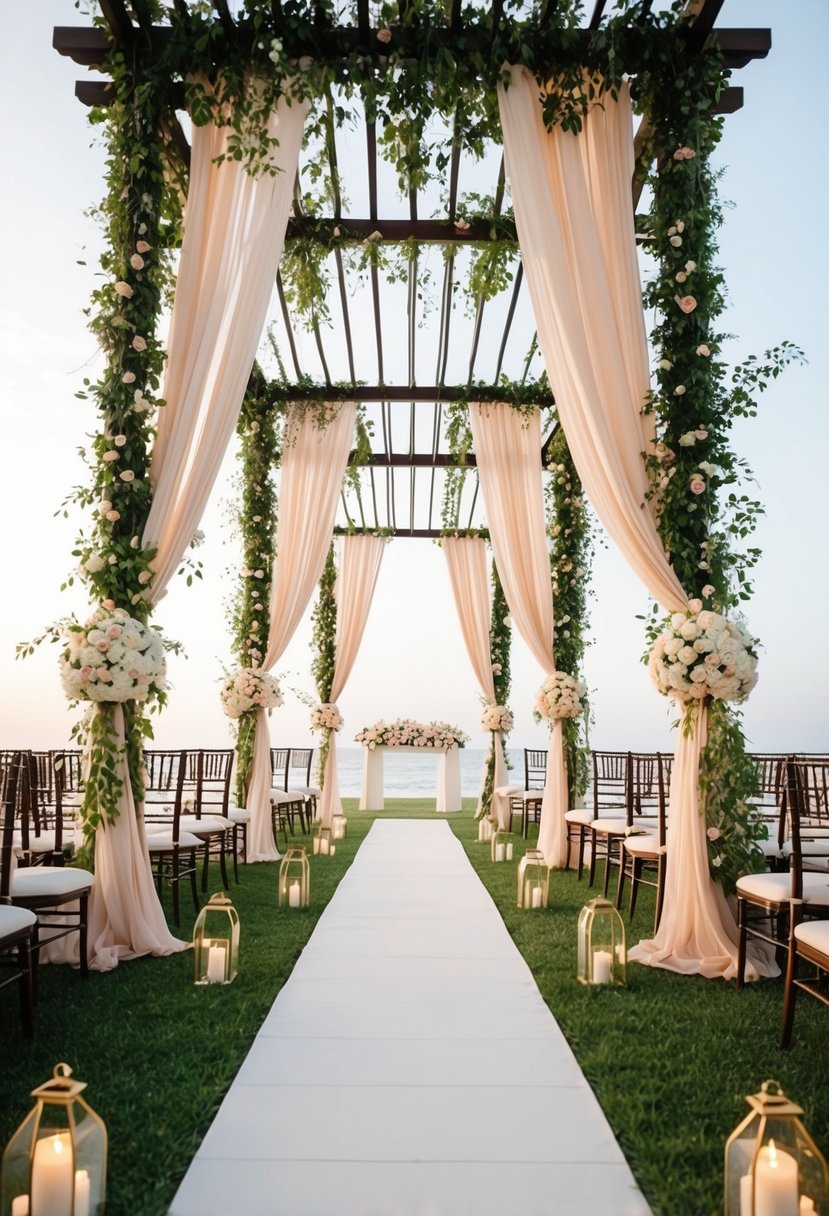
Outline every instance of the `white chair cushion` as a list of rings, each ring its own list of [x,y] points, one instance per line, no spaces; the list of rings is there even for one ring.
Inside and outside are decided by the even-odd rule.
[[[805,945],[823,953],[829,955],[829,921],[823,920],[819,921],[805,921],[795,927],[795,939]]]
[[[782,905],[791,898],[791,876],[787,873],[761,873],[743,876],[737,880],[737,894],[757,902],[773,905]],[[829,875],[803,873],[803,902],[809,904],[829,905]]]
[[[0,905],[0,939],[19,933],[25,929],[30,928],[36,924],[37,918],[35,914],[27,909],[9,905]]]
[[[531,789],[522,791],[523,801],[526,803],[539,802],[543,800],[545,789]]]
[[[180,830],[197,836],[213,834],[228,830],[233,827],[233,820],[217,815],[204,815],[200,818],[193,815],[181,815],[180,820]]]
[[[627,831],[627,824],[625,819],[601,819],[591,820],[590,825],[591,829],[598,834],[617,835],[624,836]]]
[[[11,898],[35,898],[64,896],[83,893],[94,885],[95,879],[92,873],[72,867],[36,867],[16,868],[11,878]]]
[[[252,813],[244,808],[228,807],[228,817],[233,823],[242,824],[250,822],[252,817]]]
[[[292,786],[287,793],[292,794],[298,794],[306,798],[317,798],[321,797],[322,791],[320,788],[314,786],[296,787]]]
[[[147,833],[147,845],[150,853],[171,851],[173,847],[173,837],[171,829],[161,828],[160,832]],[[185,831],[180,831],[179,838],[179,849],[186,849],[198,847],[204,845],[204,840]]]
[[[564,817],[566,822],[571,824],[589,826],[593,821],[593,815],[592,810],[585,808],[574,808],[566,812]]]
[[[278,789],[271,789],[270,794],[271,802],[281,805],[291,804],[295,804],[304,800],[304,796],[300,794]]]
[[[638,857],[649,858],[656,858],[666,850],[664,846],[660,847],[658,836],[649,834],[631,835],[626,838],[623,843],[626,852]]]
[[[499,787],[494,791],[498,796],[505,797],[517,797],[523,795],[524,791],[524,787],[508,785],[506,786]]]

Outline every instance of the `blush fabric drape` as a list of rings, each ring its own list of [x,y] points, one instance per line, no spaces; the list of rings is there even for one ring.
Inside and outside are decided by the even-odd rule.
[[[470,403],[469,414],[479,477],[496,565],[513,621],[545,674],[554,669],[553,637],[554,633],[550,562],[547,548],[541,472],[541,439],[539,410],[521,411],[505,403]],[[561,720],[553,722],[549,744],[538,846],[549,866],[562,867],[566,859],[566,812],[568,808],[568,790]]]
[[[365,629],[386,544],[386,538],[358,534],[341,537],[341,559],[336,581],[337,619],[335,641],[335,667],[330,696],[331,702],[336,702],[344,689],[353,667]],[[330,733],[321,797],[318,803],[318,815],[325,826],[330,827],[333,816],[342,813],[337,767],[336,732]]]
[[[142,540],[144,548],[156,547],[155,577],[147,598],[154,605],[162,598],[198,525],[235,425],[261,333],[283,245],[307,106],[281,104],[268,120],[269,134],[279,139],[279,174],[255,178],[233,159],[217,165],[214,158],[226,149],[228,129],[211,124],[193,128],[191,169],[180,266],[173,311],[163,396],[151,467],[153,500]],[[166,954],[185,948],[169,931],[154,888],[143,828],[143,807],[135,805],[124,758],[119,763],[124,784],[117,821],[97,831],[95,845],[96,884],[90,906],[89,948],[91,968],[109,971],[121,959]],[[120,743],[124,742],[124,715],[118,706],[115,719]]]
[[[333,529],[340,490],[352,444],[356,415],[355,402],[344,402],[337,406],[326,404],[320,412],[295,406],[287,422],[282,464],[275,548],[276,556],[271,589],[268,644],[261,668],[268,672],[285,651],[307,607],[324,568]],[[273,861],[280,856],[273,837],[270,806],[271,773],[268,713],[261,708],[256,715],[256,732],[246,805],[251,814],[248,836],[248,861]]]
[[[485,700],[495,703],[495,691],[491,660],[489,586],[486,543],[481,537],[444,537],[441,543],[447,564],[453,596],[464,642],[475,676]],[[508,784],[502,732],[494,730],[492,742],[494,753],[494,774],[491,814],[501,828],[509,828],[510,813],[508,798],[494,792]],[[477,815],[482,813],[480,797]]]
[[[652,596],[668,611],[684,611],[688,600],[665,555],[646,496],[647,482],[642,453],[651,450],[653,419],[642,413],[649,389],[648,357],[630,195],[634,158],[629,88],[623,85],[616,101],[608,95],[588,113],[579,135],[544,126],[537,82],[523,68],[512,68],[510,86],[498,88],[507,172],[511,183],[521,253],[542,350],[565,434],[583,485],[600,520]],[[699,861],[705,851],[705,821],[700,812],[699,755],[706,736],[707,714],[703,707],[694,716],[692,734],[679,733],[671,783],[666,894],[662,921],[653,941],[639,943],[630,957],[677,971],[731,977],[736,970],[736,925],[722,894]],[[752,973],[757,975],[766,966],[760,959]]]

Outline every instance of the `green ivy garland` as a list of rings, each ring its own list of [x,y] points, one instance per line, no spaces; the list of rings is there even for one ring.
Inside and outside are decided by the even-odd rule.
[[[318,597],[312,613],[312,639],[311,644],[314,654],[311,666],[319,701],[326,704],[330,701],[336,662],[337,605],[335,595],[335,588],[337,572],[335,560],[335,546],[332,540],[318,587]],[[318,785],[323,789],[325,768],[330,744],[331,729],[323,728],[318,760]]]
[[[511,632],[509,621],[509,609],[494,559],[491,564],[491,585],[492,589],[490,639],[490,654],[494,688],[495,704],[507,707],[511,684],[510,670]],[[487,757],[485,773],[481,796],[481,817],[487,817],[490,813],[494,788],[495,760],[495,736],[493,732],[492,742]],[[502,731],[502,745],[505,762],[509,768],[507,749],[507,737]]]

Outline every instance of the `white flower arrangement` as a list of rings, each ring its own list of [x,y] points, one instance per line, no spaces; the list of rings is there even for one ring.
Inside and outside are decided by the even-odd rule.
[[[687,612],[673,613],[665,629],[655,642],[649,657],[649,671],[656,686],[662,694],[686,703],[709,696],[722,700],[743,701],[758,681],[757,668],[756,640],[751,637],[741,621],[727,619],[718,613],[704,609],[700,599],[689,600]]]
[[[271,709],[282,705],[283,697],[278,680],[268,673],[257,668],[244,668],[231,673],[225,679],[220,695],[223,708],[228,717],[236,719],[250,709],[257,708]]]
[[[107,605],[100,608],[83,624],[71,622],[63,626],[62,633],[67,643],[60,656],[60,676],[64,691],[69,699],[112,703],[146,699],[151,693],[164,691],[166,671],[163,640],[159,634],[124,611]]]
[[[482,729],[486,731],[500,731],[507,733],[513,728],[513,716],[508,707],[490,703],[484,707],[481,719]]]
[[[586,686],[565,671],[552,671],[545,679],[536,696],[535,713],[538,718],[542,717],[551,720],[580,717],[582,711],[582,699],[586,693]]]
[[[365,728],[355,736],[355,741],[372,750],[378,746],[410,746],[426,748],[446,748],[456,745],[462,748],[469,738],[455,726],[441,722],[421,723],[408,719],[398,719],[391,723],[381,720],[369,728]]]
[[[344,724],[342,716],[336,704],[330,703],[321,703],[313,708],[310,717],[311,730],[326,730],[339,731]]]

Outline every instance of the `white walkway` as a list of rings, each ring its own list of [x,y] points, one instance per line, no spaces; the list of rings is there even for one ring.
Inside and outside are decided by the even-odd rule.
[[[277,999],[171,1205],[172,1216],[640,1216],[649,1212],[603,1114],[493,904],[447,824],[437,821],[376,821]]]

